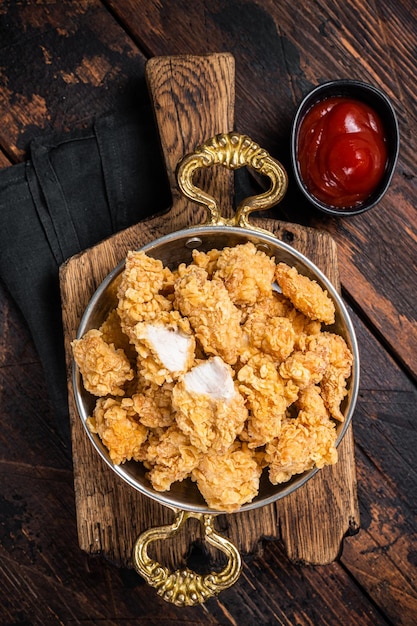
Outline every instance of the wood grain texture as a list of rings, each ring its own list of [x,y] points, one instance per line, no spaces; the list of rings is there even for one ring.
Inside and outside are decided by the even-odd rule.
[[[98,0],[78,1],[64,0],[59,3],[37,2],[22,3],[8,2],[3,4],[1,30],[1,43],[7,63],[0,69],[0,122],[2,129],[0,136],[0,144],[13,162],[23,160],[31,140],[47,133],[85,127],[90,124],[92,117],[114,110],[132,106],[132,101],[139,106],[143,90],[143,76],[145,57],[123,32]]]
[[[180,191],[176,181],[176,167],[181,158],[208,139],[220,133],[226,133],[233,130],[235,97],[235,60],[231,54],[220,54],[199,56],[155,57],[149,60],[146,67],[146,75],[158,127],[160,131],[161,145],[173,200],[172,206],[167,217],[171,230],[176,230],[185,224],[202,223],[206,212],[200,207],[190,205]],[[233,182],[232,174],[224,168],[217,168],[216,178],[210,172],[202,173],[196,183],[210,194],[222,199],[222,208],[225,216],[230,216],[232,212]]]
[[[417,511],[416,428],[415,306],[417,178],[415,168],[416,139],[415,44],[417,33],[416,6],[409,0],[353,0],[349,3],[260,0],[195,0],[191,3],[180,0],[99,0],[50,2],[46,0],[2,1],[0,11],[0,166],[25,159],[30,140],[46,133],[90,125],[95,115],[139,104],[146,93],[144,72],[145,60],[154,56],[232,53],[236,60],[236,129],[251,136],[288,166],[288,134],[296,102],[315,83],[339,77],[360,78],[381,86],[392,99],[399,117],[401,136],[400,159],[390,190],[373,212],[347,220],[335,220],[314,213],[298,192],[291,176],[287,196],[269,217],[325,230],[337,244],[340,279],[358,337],[362,361],[360,394],[353,420],[361,530],[343,541],[343,552],[328,566],[306,566],[288,559],[283,541],[263,541],[263,552],[246,561],[239,583],[202,607],[178,609],[162,601],[131,569],[115,567],[98,553],[95,557],[79,549],[71,451],[56,431],[40,362],[24,320],[0,282],[0,624],[34,626],[101,623],[109,626],[127,624],[207,626],[353,624],[380,626],[415,626],[417,613],[416,556]],[[287,224],[281,235],[291,244],[291,226]],[[92,546],[100,528],[91,531]],[[217,522],[227,534],[225,518]],[[157,237],[150,223],[148,236]]]

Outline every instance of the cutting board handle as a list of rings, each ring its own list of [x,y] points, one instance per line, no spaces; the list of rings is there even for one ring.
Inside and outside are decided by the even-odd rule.
[[[180,191],[176,179],[176,167],[182,157],[192,151],[209,138],[221,133],[227,133],[233,130],[234,120],[235,88],[235,66],[234,57],[228,53],[217,53],[204,56],[172,56],[151,58],[146,64],[146,78],[159,132],[161,145],[173,201],[168,216],[174,230],[204,221],[205,211],[185,198]],[[233,176],[230,171],[219,169],[214,175],[203,171],[200,176],[199,185],[210,194],[222,199],[222,214],[229,217],[233,214]]]

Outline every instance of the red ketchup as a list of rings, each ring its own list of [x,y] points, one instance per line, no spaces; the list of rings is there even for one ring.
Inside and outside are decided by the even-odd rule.
[[[385,170],[387,159],[386,139],[382,122],[374,110],[364,103],[346,97],[331,97],[316,104],[307,113],[300,126],[298,142],[298,160],[302,178],[310,193],[324,203],[339,208],[348,208],[356,206],[368,198],[381,181]]]

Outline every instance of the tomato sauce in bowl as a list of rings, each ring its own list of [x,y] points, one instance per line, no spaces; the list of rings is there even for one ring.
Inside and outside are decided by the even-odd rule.
[[[355,81],[334,81],[318,87],[305,98],[299,107],[294,120],[292,135],[292,160],[297,182],[304,193],[317,208],[333,214],[353,214],[360,213],[374,206],[386,192],[392,177],[398,155],[399,139],[397,120],[392,106],[384,94],[371,86]]]
[[[320,200],[334,206],[343,208],[357,205],[368,198],[381,181],[385,170],[388,155],[384,128],[378,115],[368,105],[353,99],[338,97],[332,97],[316,104],[312,107],[303,120],[300,127],[298,146],[298,159],[302,177],[310,192]]]

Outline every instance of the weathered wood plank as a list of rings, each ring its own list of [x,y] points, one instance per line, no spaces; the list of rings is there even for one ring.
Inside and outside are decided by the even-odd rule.
[[[381,608],[392,622],[401,626],[414,626],[417,613],[417,574],[415,545],[416,533],[415,516],[405,507],[399,508],[396,492],[385,480],[380,481],[383,474],[375,471],[372,461],[358,450],[358,477],[360,485],[360,499],[362,504],[364,527],[358,535],[345,541],[341,561],[367,592]]]
[[[417,475],[415,467],[415,452],[417,445],[417,426],[415,420],[415,409],[417,401],[417,389],[359,320],[355,319],[356,330],[363,357],[361,388],[353,422],[355,435],[358,470],[358,488],[361,517],[361,529],[358,534],[345,540],[341,561],[394,624],[414,625],[417,612],[417,566],[415,556],[415,539],[417,535]]]
[[[98,0],[74,1],[64,0],[58,4],[43,2],[18,3],[10,2],[3,9],[1,36],[2,55],[7,61],[0,69],[0,144],[14,161],[24,159],[30,140],[54,130],[64,131],[88,125],[94,116],[110,111],[139,105],[146,93],[143,82],[145,57]]]

